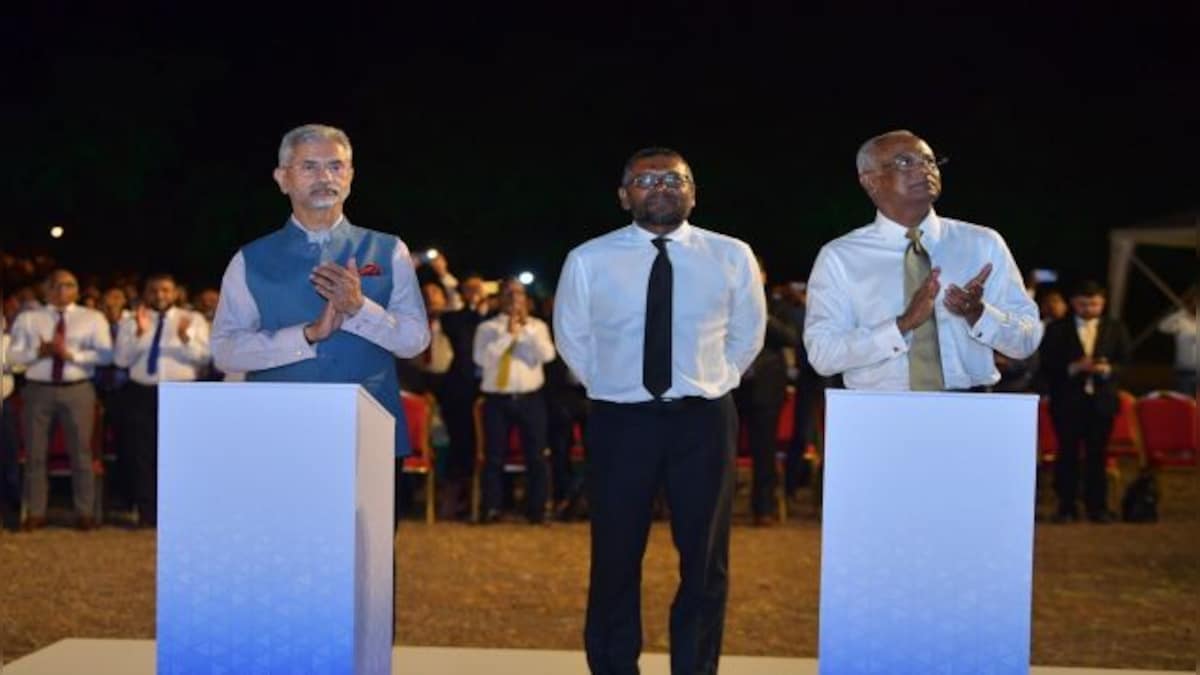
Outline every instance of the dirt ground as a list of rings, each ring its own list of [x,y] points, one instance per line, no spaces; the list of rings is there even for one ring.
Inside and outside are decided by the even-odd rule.
[[[1035,664],[1189,670],[1196,668],[1200,587],[1200,491],[1195,471],[1163,474],[1162,522],[1149,525],[1037,525],[1035,547],[1032,660]],[[447,522],[429,527],[414,519],[401,525],[396,554],[401,575],[397,590],[398,642],[417,645],[580,649],[588,566],[588,527],[585,522],[537,527],[515,522],[483,527]],[[33,533],[0,532],[0,653],[8,661],[67,637],[148,638],[154,637],[155,532],[110,526],[87,534],[56,526]],[[751,528],[740,514],[735,520],[731,556],[732,579],[724,645],[725,654],[816,656],[821,526],[803,504],[787,524],[769,529]],[[646,651],[667,650],[667,613],[676,582],[676,562],[667,523],[655,523],[645,561],[643,607]]]

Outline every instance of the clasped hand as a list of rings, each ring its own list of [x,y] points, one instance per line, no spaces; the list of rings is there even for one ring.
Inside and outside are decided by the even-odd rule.
[[[341,327],[345,319],[356,314],[362,307],[365,301],[355,258],[351,257],[344,267],[331,262],[325,262],[315,268],[310,275],[310,281],[318,294],[327,301],[320,314],[314,321],[304,327],[304,336],[310,343],[324,340]]]

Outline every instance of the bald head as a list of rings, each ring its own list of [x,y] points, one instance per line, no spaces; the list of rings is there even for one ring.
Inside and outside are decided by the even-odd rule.
[[[880,169],[880,150],[896,141],[902,140],[918,142],[923,141],[912,132],[907,130],[893,130],[870,138],[861,145],[856,156],[856,166],[859,174]]]

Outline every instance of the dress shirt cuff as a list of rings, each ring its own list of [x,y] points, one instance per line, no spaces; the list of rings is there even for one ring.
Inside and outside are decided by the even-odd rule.
[[[282,363],[269,365],[268,367],[275,367],[317,357],[315,345],[309,344],[304,334],[305,323],[280,329],[276,334],[276,339],[281,348],[288,356],[288,360]]]
[[[968,333],[972,339],[989,346],[993,344],[997,333],[1008,320],[1008,315],[995,307],[984,302],[982,314],[976,323],[968,328]]]
[[[76,351],[69,350],[71,357],[70,361],[78,365],[93,365],[99,363],[100,359],[100,355],[98,350],[90,350],[83,349]]]
[[[386,309],[370,298],[364,296],[364,303],[357,313],[346,318],[343,323],[341,329],[370,340],[370,332],[373,327],[387,324],[389,316]]]
[[[885,359],[896,357],[908,352],[910,347],[910,339],[901,333],[895,319],[890,319],[870,330],[870,339],[878,351]]]

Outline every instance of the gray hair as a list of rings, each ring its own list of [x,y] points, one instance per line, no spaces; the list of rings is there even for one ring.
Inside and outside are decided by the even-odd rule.
[[[286,166],[290,163],[295,147],[303,143],[325,140],[336,143],[344,147],[351,158],[353,153],[351,144],[345,132],[335,127],[318,124],[306,124],[291,130],[284,135],[279,148],[278,155],[279,166]]]
[[[861,174],[876,169],[875,154],[878,147],[891,140],[899,138],[919,138],[912,132],[908,130],[892,130],[870,138],[861,145],[856,156],[857,173]]]

